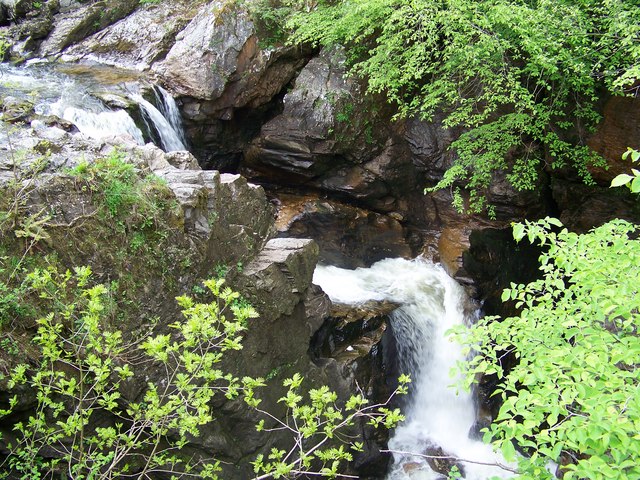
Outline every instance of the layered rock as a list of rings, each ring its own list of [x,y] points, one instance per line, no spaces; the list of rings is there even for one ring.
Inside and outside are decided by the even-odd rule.
[[[395,183],[411,182],[411,175],[402,170],[402,158],[398,154],[392,133],[380,118],[381,114],[371,99],[362,96],[359,85],[352,79],[346,79],[341,52],[323,51],[306,65],[296,78],[294,87],[283,99],[283,111],[262,127],[260,133],[245,152],[242,171],[251,177],[267,183],[303,186],[330,192],[354,199],[359,199],[385,212],[393,211],[391,185]]]
[[[346,378],[370,399],[376,402],[385,402],[397,385],[398,368],[395,356],[396,347],[389,316],[399,305],[386,301],[370,301],[360,305],[333,304],[326,320],[313,336],[309,351],[315,363],[320,366],[337,365],[341,378]],[[386,446],[389,436],[388,431],[363,425],[360,430],[360,435],[363,440],[364,450],[355,456],[352,466],[361,478],[381,478],[388,470],[390,455],[381,453],[380,449]]]
[[[389,257],[411,257],[412,251],[405,237],[405,231],[398,220],[390,216],[312,195],[300,196],[284,194],[278,194],[279,208],[276,226],[280,236],[303,238],[314,238],[320,246],[320,258],[324,263],[352,268],[368,265],[378,260]]]

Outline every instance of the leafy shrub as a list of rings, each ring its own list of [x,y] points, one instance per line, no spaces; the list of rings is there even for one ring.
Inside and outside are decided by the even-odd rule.
[[[331,479],[338,474],[343,463],[352,459],[351,452],[362,448],[362,444],[354,441],[334,443],[340,432],[351,427],[359,417],[376,426],[392,427],[403,418],[398,411],[390,409],[387,404],[371,405],[360,395],[351,396],[342,410],[337,404],[337,395],[326,387],[309,390],[307,404],[301,389],[303,379],[298,373],[283,383],[288,390],[279,401],[289,410],[284,421],[260,409],[254,390],[264,385],[262,379],[238,378],[221,370],[218,365],[227,351],[242,349],[241,340],[249,319],[257,316],[255,310],[235,292],[224,286],[224,280],[208,280],[203,282],[214,301],[200,304],[187,296],[177,297],[184,318],[169,325],[172,332],[148,334],[136,339],[111,326],[117,303],[110,298],[112,292],[104,285],[92,285],[90,267],[80,267],[70,271],[60,272],[53,268],[35,270],[27,276],[28,283],[49,306],[48,313],[37,321],[38,329],[34,340],[40,355],[35,365],[24,363],[16,366],[8,378],[8,388],[26,387],[33,392],[36,404],[27,417],[11,417],[18,402],[18,396],[11,397],[8,409],[0,410],[4,423],[13,425],[14,439],[6,447],[8,454],[0,466],[0,478],[41,479],[60,474],[78,478],[106,479],[134,475],[138,478],[150,478],[161,473],[198,478],[217,478],[219,463],[214,459],[195,458],[180,451],[216,416],[212,401],[216,395],[231,399],[242,397],[247,405],[266,416],[257,426],[258,430],[284,429],[291,434],[291,451],[273,449],[268,458],[259,455],[253,464],[258,479],[316,471]],[[136,399],[126,397],[127,386],[137,383],[151,371],[158,372],[160,382],[149,382]],[[395,394],[406,392],[407,377],[403,377]]]
[[[537,222],[514,225],[514,237],[519,241],[526,237],[532,242],[537,241],[548,250],[539,257],[543,278],[527,285],[513,285],[503,293],[503,300],[515,300],[522,311],[520,315],[503,319],[487,316],[469,330],[459,329],[456,334],[474,355],[470,363],[461,366],[467,373],[468,385],[477,380],[477,374],[497,375],[500,384],[495,392],[503,402],[495,421],[485,432],[484,439],[493,442],[510,462],[516,460],[516,450],[521,479],[556,478],[547,468],[550,461],[558,464],[564,479],[600,478],[633,479],[640,477],[640,443],[637,438],[640,421],[639,371],[640,347],[640,294],[638,280],[640,269],[640,241],[637,237],[638,227],[622,220],[615,220],[582,235],[567,231],[558,220],[548,218]],[[509,355],[514,356],[518,363],[508,371],[503,362]]]

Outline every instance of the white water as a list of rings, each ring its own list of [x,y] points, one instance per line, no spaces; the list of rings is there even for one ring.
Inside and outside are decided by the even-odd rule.
[[[422,260],[386,259],[367,269],[348,270],[321,266],[317,267],[314,276],[314,283],[320,285],[333,301],[340,303],[357,304],[372,300],[389,300],[402,305],[390,316],[396,340],[401,371],[411,375],[414,389],[405,411],[406,421],[397,428],[389,443],[390,450],[422,454],[429,445],[439,445],[445,453],[462,459],[486,463],[501,461],[487,444],[469,438],[469,432],[475,421],[475,411],[472,396],[465,392],[456,393],[456,388],[449,386],[457,382],[448,374],[456,362],[463,359],[460,346],[448,339],[444,334],[450,327],[464,322],[463,306],[465,299],[465,291],[438,266]],[[394,454],[394,464],[388,475],[388,480],[429,480],[443,477],[432,471],[424,459],[414,455]],[[508,474],[501,468],[464,462],[467,480],[483,480],[495,476],[507,478]]]
[[[112,110],[98,102],[87,99],[77,106],[78,102],[63,93],[60,99],[54,103],[42,105],[36,109],[37,113],[54,115],[73,123],[81,133],[91,138],[100,139],[110,136],[118,136],[127,135],[140,145],[145,144],[142,132],[137,126],[129,114],[123,109]]]
[[[187,150],[181,138],[181,134],[177,131],[169,120],[164,116],[162,112],[151,103],[145,99],[139,94],[135,93],[130,95],[133,100],[141,106],[143,114],[148,121],[152,123],[160,138],[163,149],[167,152],[172,151]]]
[[[127,83],[113,85],[97,83],[99,78],[89,80],[87,75],[81,76],[73,76],[58,72],[47,66],[19,67],[0,65],[0,93],[17,96],[35,101],[35,112],[42,115],[54,115],[73,123],[81,133],[91,138],[100,139],[111,136],[129,136],[132,140],[141,145],[145,144],[145,136],[128,112],[123,109],[111,108],[91,93],[92,91],[107,92],[126,97],[138,104],[149,127],[154,129],[158,134],[162,148],[166,151],[186,150],[181,118],[175,100],[164,89],[154,90],[159,109],[138,94],[138,86]]]
[[[176,133],[184,147],[186,144],[186,140],[184,134],[184,130],[180,113],[174,98],[165,89],[158,85],[154,89],[154,93],[160,110],[162,114],[169,122],[171,126]]]

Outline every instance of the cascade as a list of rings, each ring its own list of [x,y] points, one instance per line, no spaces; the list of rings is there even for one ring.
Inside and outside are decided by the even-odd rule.
[[[148,130],[156,132],[160,145],[165,151],[186,150],[185,141],[179,112],[175,101],[167,91],[159,87],[153,87],[159,109],[140,95],[138,85],[126,81],[109,84],[102,84],[89,75],[70,75],[59,72],[47,65],[22,66],[18,67],[1,64],[0,69],[0,93],[23,98],[34,102],[34,111],[40,115],[53,115],[73,123],[81,133],[92,138],[99,139],[109,136],[127,135],[142,146],[150,137],[141,130],[127,110],[120,108],[111,108],[104,103],[95,92],[114,94],[122,99],[135,102],[139,107]]]
[[[438,447],[447,455],[474,462],[489,463],[503,462],[489,446],[468,436],[476,418],[472,395],[463,391],[457,392],[449,372],[456,362],[463,359],[461,347],[446,337],[445,332],[452,327],[465,321],[464,306],[466,293],[441,267],[423,260],[385,259],[366,269],[347,270],[329,266],[318,266],[313,279],[328,294],[332,301],[345,304],[358,304],[373,300],[388,300],[402,305],[389,316],[397,345],[400,372],[411,375],[413,388],[404,411],[407,420],[398,426],[389,442],[389,450],[425,454]],[[406,453],[394,453],[394,461],[387,480],[423,480],[442,479],[442,475],[432,470],[424,458]],[[510,474],[499,467],[462,462],[466,479],[485,480],[493,476],[507,478]]]
[[[186,150],[186,146],[181,138],[182,132],[181,126],[178,130],[169,118],[165,117],[162,112],[138,93],[131,93],[130,98],[136,102],[141,108],[146,121],[150,122],[157,133],[161,143],[162,148],[167,152],[171,151]],[[160,104],[164,106],[164,102],[161,100]],[[177,106],[175,108],[177,115]]]
[[[157,103],[162,114],[169,122],[173,129],[177,134],[184,147],[187,143],[184,134],[184,130],[181,115],[175,100],[170,94],[170,93],[160,86],[156,85],[153,90]]]
[[[134,121],[126,111],[121,109],[111,110],[94,99],[86,98],[79,106],[65,91],[59,100],[50,104],[42,104],[36,107],[36,113],[47,115],[54,115],[73,123],[81,133],[91,138],[100,139],[107,136],[127,134],[137,143],[141,145],[145,144],[142,132],[136,125]]]

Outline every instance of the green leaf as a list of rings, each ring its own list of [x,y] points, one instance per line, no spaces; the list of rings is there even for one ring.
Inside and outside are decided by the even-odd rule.
[[[633,176],[626,174],[618,174],[612,181],[610,187],[618,187],[626,184],[633,180],[634,178]]]

